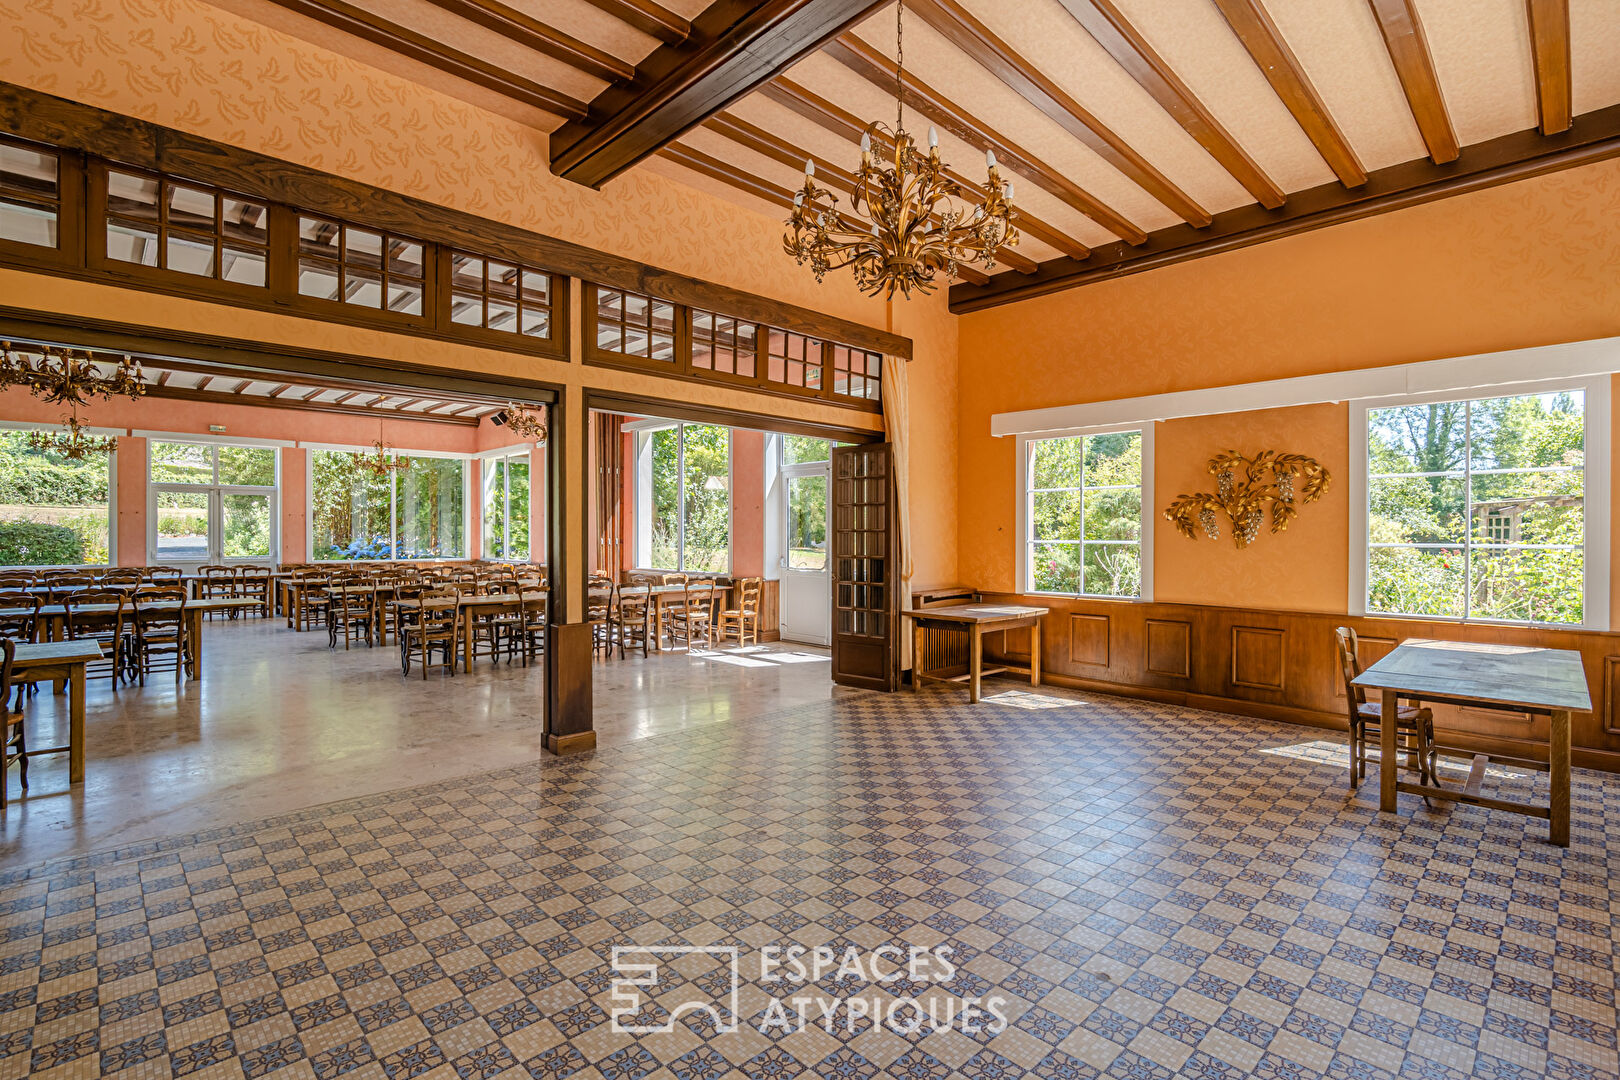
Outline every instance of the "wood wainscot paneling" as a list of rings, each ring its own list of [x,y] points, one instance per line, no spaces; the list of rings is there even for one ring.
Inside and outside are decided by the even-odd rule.
[[[1456,623],[1273,610],[1005,594],[984,594],[985,603],[1036,604],[1050,609],[1043,638],[1043,678],[1055,684],[1344,731],[1348,709],[1332,631],[1349,624],[1359,633],[1362,666],[1370,665],[1407,638],[1431,638],[1567,649],[1581,653],[1595,709],[1572,717],[1574,764],[1620,773],[1620,633]],[[1515,714],[1434,705],[1439,743],[1458,750],[1546,760],[1547,721]],[[996,653],[994,640],[987,642],[987,664]],[[1028,642],[1009,642],[1014,651]]]

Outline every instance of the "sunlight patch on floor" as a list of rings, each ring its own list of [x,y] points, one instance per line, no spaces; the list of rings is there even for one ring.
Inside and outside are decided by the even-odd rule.
[[[1349,744],[1326,740],[1308,742],[1261,749],[1262,754],[1292,758],[1317,764],[1333,765],[1347,770],[1350,764]],[[1471,760],[1441,755],[1437,760],[1438,771],[1443,775],[1451,775],[1460,780],[1466,779],[1471,770]],[[1498,779],[1521,779],[1532,775],[1531,771],[1498,764],[1487,764],[1486,776]],[[1378,763],[1378,751],[1375,745],[1370,750],[1368,763],[1370,775]]]
[[[1055,697],[1016,690],[1010,690],[983,697],[984,702],[1032,710],[1041,710],[1077,706],[1085,703],[1074,699]]]
[[[766,646],[757,645],[727,648],[718,650],[692,650],[690,657],[746,668],[765,668],[788,664],[821,663],[830,662],[830,656],[792,651],[779,651]]]

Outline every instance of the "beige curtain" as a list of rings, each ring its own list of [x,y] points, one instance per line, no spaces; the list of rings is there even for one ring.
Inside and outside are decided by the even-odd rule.
[[[882,399],[887,441],[892,445],[895,470],[895,486],[898,502],[898,524],[902,553],[902,564],[900,570],[900,603],[902,607],[910,607],[910,590],[913,572],[909,499],[909,392],[907,378],[908,361],[886,354],[883,359],[882,382]],[[901,631],[901,669],[908,669],[911,663],[912,634]]]

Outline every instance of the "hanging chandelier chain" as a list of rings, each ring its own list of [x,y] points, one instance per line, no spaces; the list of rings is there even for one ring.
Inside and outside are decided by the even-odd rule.
[[[896,49],[897,54],[896,67],[896,135],[903,131],[904,83],[903,73],[904,69],[903,29],[904,19],[904,0],[897,0]]]

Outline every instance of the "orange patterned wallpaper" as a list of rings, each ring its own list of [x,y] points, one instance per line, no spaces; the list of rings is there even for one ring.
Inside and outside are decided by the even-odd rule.
[[[1609,161],[960,318],[960,501],[960,566],[963,578],[990,590],[1015,587],[1014,442],[988,435],[993,413],[1457,356],[1620,334],[1620,161]],[[1156,593],[1163,600],[1343,611],[1346,597],[1348,505],[1341,472],[1325,504],[1311,507],[1283,537],[1266,537],[1248,553],[1186,540],[1161,527],[1156,535]],[[1333,461],[1347,453],[1344,408],[1326,406],[1176,421],[1159,426],[1157,510],[1195,478],[1205,459],[1222,449],[1286,449]]]

